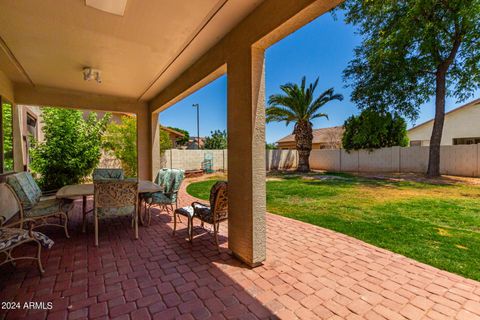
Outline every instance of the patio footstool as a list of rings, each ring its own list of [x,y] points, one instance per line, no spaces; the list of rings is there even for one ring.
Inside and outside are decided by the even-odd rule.
[[[188,223],[187,221],[188,226],[188,230],[189,240],[192,241],[193,229],[193,224],[194,210],[192,206],[186,206],[181,208],[177,208],[174,212],[174,224],[173,235],[175,235],[176,229],[177,219],[177,215],[179,215],[184,216],[188,218]]]

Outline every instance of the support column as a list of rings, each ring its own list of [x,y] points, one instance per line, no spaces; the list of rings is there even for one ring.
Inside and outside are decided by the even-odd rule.
[[[14,163],[14,172],[20,172],[24,171],[25,166],[28,162],[27,156],[26,156],[24,148],[24,144],[22,132],[23,116],[21,107],[15,104],[14,103],[12,107],[13,129],[12,127],[13,133],[13,141]]]
[[[151,152],[152,156],[151,169],[151,175],[153,179],[159,170],[162,166],[161,162],[160,149],[160,123],[159,121],[160,117],[160,113],[151,113],[151,124],[150,122],[151,129]]]
[[[265,221],[266,203],[265,140],[265,89],[264,66],[264,49],[249,47],[237,50],[230,56],[227,64],[228,86],[228,179],[229,186],[228,195],[229,204],[228,235],[229,247],[235,256],[253,268],[259,265],[266,259],[266,226]]]
[[[151,170],[152,166],[152,152],[151,129],[151,121],[152,115],[149,111],[147,106],[146,106],[140,110],[136,113],[137,117],[137,166],[138,178],[151,180],[152,178]]]

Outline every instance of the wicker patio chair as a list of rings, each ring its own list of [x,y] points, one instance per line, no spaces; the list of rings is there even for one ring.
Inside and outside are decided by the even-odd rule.
[[[93,172],[92,177],[94,181],[97,180],[113,179],[114,180],[123,180],[124,178],[124,173],[123,169],[103,168],[95,168]]]
[[[180,169],[160,169],[154,182],[164,188],[163,192],[150,193],[144,196],[147,218],[147,223],[149,226],[151,219],[151,207],[154,205],[158,205],[161,209],[165,209],[165,211],[169,212],[169,208],[172,212],[174,211],[173,206],[178,207],[178,194],[181,184],[184,179],[185,171]]]
[[[63,228],[67,238],[69,238],[68,229],[68,217],[67,212],[73,208],[73,200],[65,199],[58,199],[50,197],[42,197],[42,192],[29,172],[21,172],[7,176],[7,182],[14,191],[19,199],[23,209],[24,217],[35,220],[35,225],[34,229],[45,226],[53,226]],[[56,218],[60,219],[59,224],[51,220]]]
[[[200,219],[202,227],[206,223],[213,225],[214,235],[217,246],[219,249],[218,235],[219,227],[219,223],[228,219],[228,206],[227,181],[217,181],[212,187],[210,191],[209,205],[198,202],[193,202],[192,205],[175,210],[174,215],[174,227],[173,234],[175,234],[177,221],[177,215],[181,215],[188,218],[188,232],[191,243],[193,239],[193,219],[196,218]]]
[[[95,238],[95,246],[98,246],[98,239],[99,227],[98,223],[99,219],[115,216],[126,216],[131,215],[135,234],[135,239],[138,239],[138,180],[98,180],[94,182],[94,216]]]
[[[0,262],[0,266],[7,263],[15,265],[15,261],[22,260],[36,260],[38,265],[39,270],[43,275],[44,271],[41,261],[41,247],[51,248],[54,242],[42,233],[33,231],[34,220],[24,218],[22,206],[18,197],[11,187],[5,183],[0,183],[0,202],[2,205],[0,211],[0,256],[5,257]],[[15,257],[13,254],[14,249],[24,244],[30,243],[37,245],[37,251],[36,256],[19,256]],[[18,217],[15,222],[7,224],[6,223],[18,215]],[[28,230],[23,229],[24,225],[30,225]]]

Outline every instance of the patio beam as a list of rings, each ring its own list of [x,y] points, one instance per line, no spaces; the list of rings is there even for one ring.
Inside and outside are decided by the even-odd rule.
[[[135,114],[147,108],[147,103],[139,101],[135,99],[115,96],[104,95],[78,91],[40,86],[31,87],[31,85],[17,83],[14,84],[15,102],[19,104],[43,106],[54,106],[58,107],[111,112],[122,112]]]
[[[140,102],[135,99],[81,92],[70,90],[45,87],[41,87],[22,84],[14,84],[15,102],[19,104],[45,106],[50,106],[86,110],[112,112],[130,113],[137,115],[137,173],[139,178],[144,179],[152,179],[152,164],[156,158],[152,156],[154,154],[151,146],[152,128],[151,130],[152,116],[148,109],[148,105],[144,102]]]
[[[264,64],[264,49],[249,47],[238,49],[236,55],[232,55],[228,63],[228,120],[228,148],[229,152],[228,163],[229,170],[228,174],[229,188],[228,194],[229,210],[228,230],[229,246],[235,256],[250,266],[255,267],[262,263],[266,257],[266,233],[265,216],[266,212],[265,169],[265,87]]]

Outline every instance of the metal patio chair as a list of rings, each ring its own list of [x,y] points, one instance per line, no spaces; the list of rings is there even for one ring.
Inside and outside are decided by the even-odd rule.
[[[213,225],[214,237],[218,248],[219,248],[218,235],[220,222],[228,220],[228,198],[227,187],[228,185],[226,181],[218,181],[211,188],[210,193],[209,204],[205,204],[198,202],[193,202],[191,206],[188,206],[177,209],[174,213],[174,224],[173,235],[176,231],[177,215],[188,217],[188,230],[190,242],[193,242],[193,219],[198,218],[201,222],[201,226],[203,227],[205,222],[206,223]]]
[[[7,176],[7,182],[14,191],[19,199],[23,209],[24,217],[35,221],[34,229],[45,226],[53,226],[63,228],[67,238],[69,238],[68,229],[68,217],[67,212],[73,208],[73,200],[65,199],[58,199],[50,197],[42,197],[42,192],[29,172],[22,172]],[[59,224],[51,220],[56,218],[60,219]]]
[[[98,246],[99,224],[98,226],[99,219],[110,217],[123,216],[131,215],[132,219],[132,224],[134,228],[135,239],[138,239],[138,180],[98,180],[94,182],[94,216],[95,238],[95,246]]]
[[[33,231],[34,220],[24,218],[24,214],[21,202],[12,188],[7,183],[0,183],[0,202],[2,206],[0,210],[0,257],[3,256],[4,260],[0,262],[0,266],[7,263],[15,264],[17,260],[36,260],[40,273],[45,273],[41,262],[41,250],[42,246],[49,249],[53,246],[54,242],[42,233]],[[24,244],[30,244],[37,245],[37,252],[35,256],[14,256],[13,253],[16,248]],[[7,224],[6,223],[18,215],[18,217],[15,222]],[[28,231],[23,228],[25,225],[29,226]]]
[[[144,196],[147,218],[147,223],[149,226],[151,219],[151,207],[154,205],[158,205],[161,209],[165,209],[169,214],[169,208],[173,214],[173,206],[178,207],[178,193],[181,185],[184,179],[185,171],[180,169],[160,169],[154,182],[164,188],[163,192],[157,192],[148,194]]]
[[[123,169],[111,168],[95,168],[93,172],[92,177],[94,181],[97,180],[103,180],[107,179],[116,180],[123,180],[124,178],[124,173]]]

